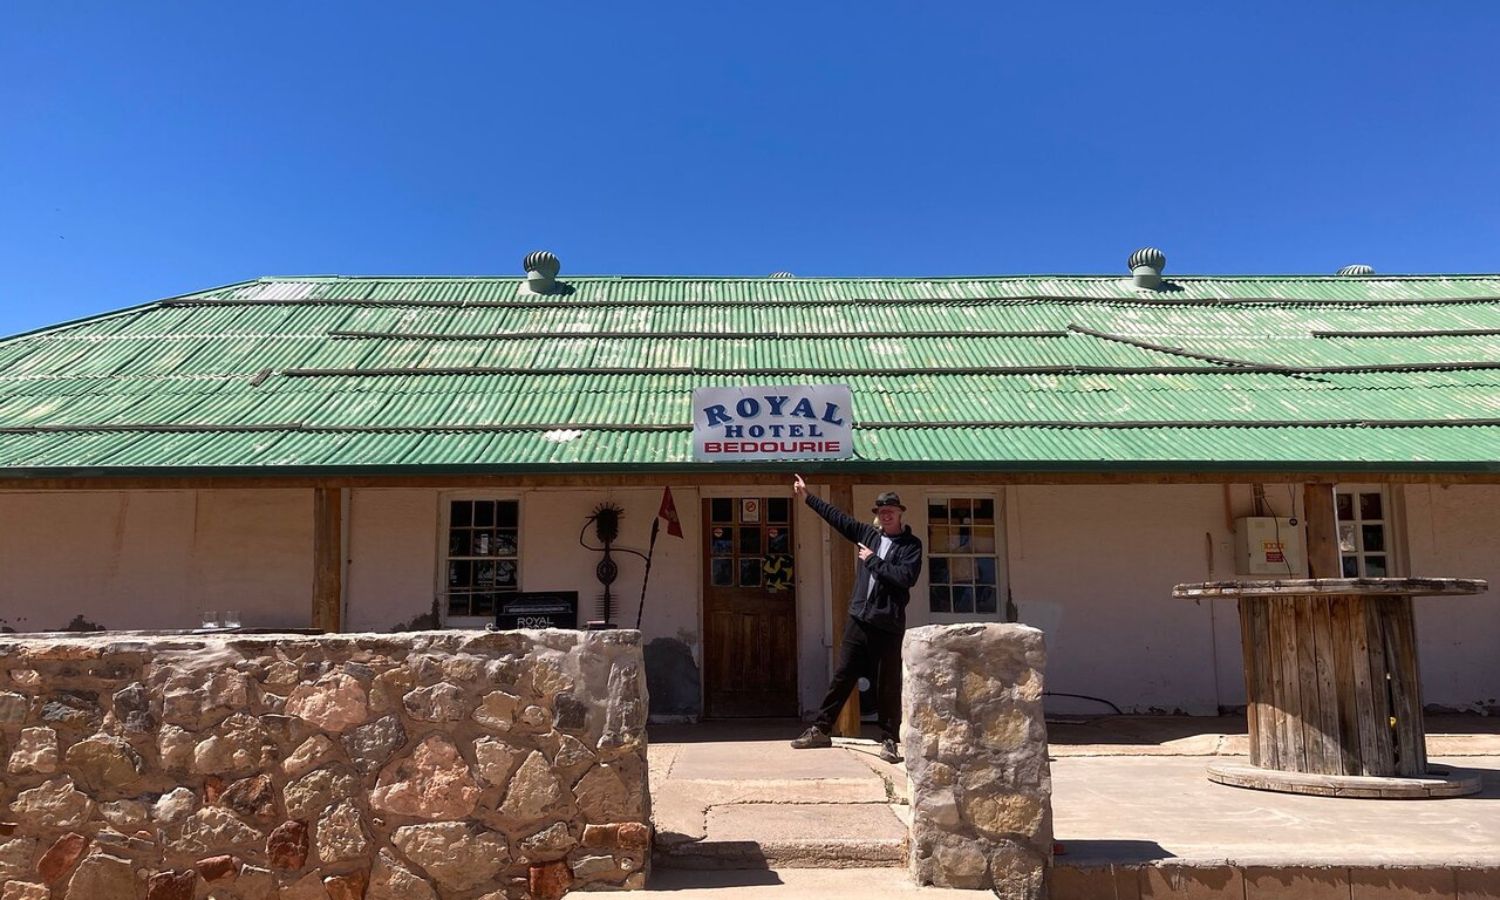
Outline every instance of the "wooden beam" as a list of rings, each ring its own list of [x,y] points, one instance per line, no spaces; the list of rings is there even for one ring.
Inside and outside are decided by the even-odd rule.
[[[855,573],[855,551],[852,543],[838,535],[831,543],[830,565],[831,569],[831,594],[833,634],[832,658],[836,666],[840,656],[843,633],[849,617],[849,602],[852,595]],[[857,689],[851,693],[834,725],[834,735],[856,738],[860,733],[860,709],[859,694]],[[847,513],[852,510],[852,486],[847,483],[831,485],[830,503]]]
[[[1333,484],[1324,483],[1314,484],[1304,484],[1303,501],[1303,510],[1307,528],[1307,551],[1310,578],[1343,578],[1339,545]]]
[[[315,488],[313,521],[314,567],[312,591],[312,626],[333,633],[341,631],[342,523],[341,491],[336,488]]]

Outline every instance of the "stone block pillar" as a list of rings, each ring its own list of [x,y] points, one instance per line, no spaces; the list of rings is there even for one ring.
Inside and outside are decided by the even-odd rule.
[[[910,869],[917,882],[951,888],[990,889],[1006,900],[1043,900],[1052,861],[1051,785],[1042,697],[1045,653],[1042,631],[1019,624],[931,625],[907,631],[903,647],[904,681],[902,738],[910,784],[911,812]]]

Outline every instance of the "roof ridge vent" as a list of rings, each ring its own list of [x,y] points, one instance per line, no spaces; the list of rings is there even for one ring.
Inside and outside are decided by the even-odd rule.
[[[556,278],[560,270],[560,262],[557,256],[550,251],[538,250],[527,254],[523,261],[528,286],[533,293],[544,294],[551,292],[556,283]]]
[[[772,279],[784,280],[787,279],[793,279],[797,277],[795,274],[789,271],[782,270],[771,273],[768,277]]]
[[[1336,274],[1343,277],[1363,277],[1375,275],[1375,271],[1371,266],[1362,264],[1347,265],[1339,269]]]
[[[1166,258],[1162,250],[1152,247],[1145,247],[1133,251],[1128,260],[1128,266],[1132,274],[1134,285],[1140,288],[1155,290],[1159,289],[1162,283],[1162,273],[1166,264]]]

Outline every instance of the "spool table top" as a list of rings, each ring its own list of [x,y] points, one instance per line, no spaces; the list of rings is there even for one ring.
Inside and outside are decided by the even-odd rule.
[[[1389,578],[1239,580],[1181,584],[1174,586],[1173,597],[1179,599],[1297,596],[1324,594],[1388,596],[1456,596],[1482,593],[1488,590],[1487,581],[1480,579],[1446,578]]]

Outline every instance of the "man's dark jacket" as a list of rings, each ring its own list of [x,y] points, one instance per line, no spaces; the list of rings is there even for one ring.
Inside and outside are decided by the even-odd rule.
[[[910,589],[918,580],[922,564],[922,543],[907,526],[898,535],[885,535],[878,526],[861,522],[829,503],[808,493],[805,501],[836,530],[849,540],[878,551],[882,536],[889,538],[891,545],[884,558],[873,555],[863,561],[857,573],[849,612],[850,616],[880,630],[899,633],[905,629],[905,610],[910,598]],[[867,576],[873,572],[875,576],[871,591],[871,579]]]

